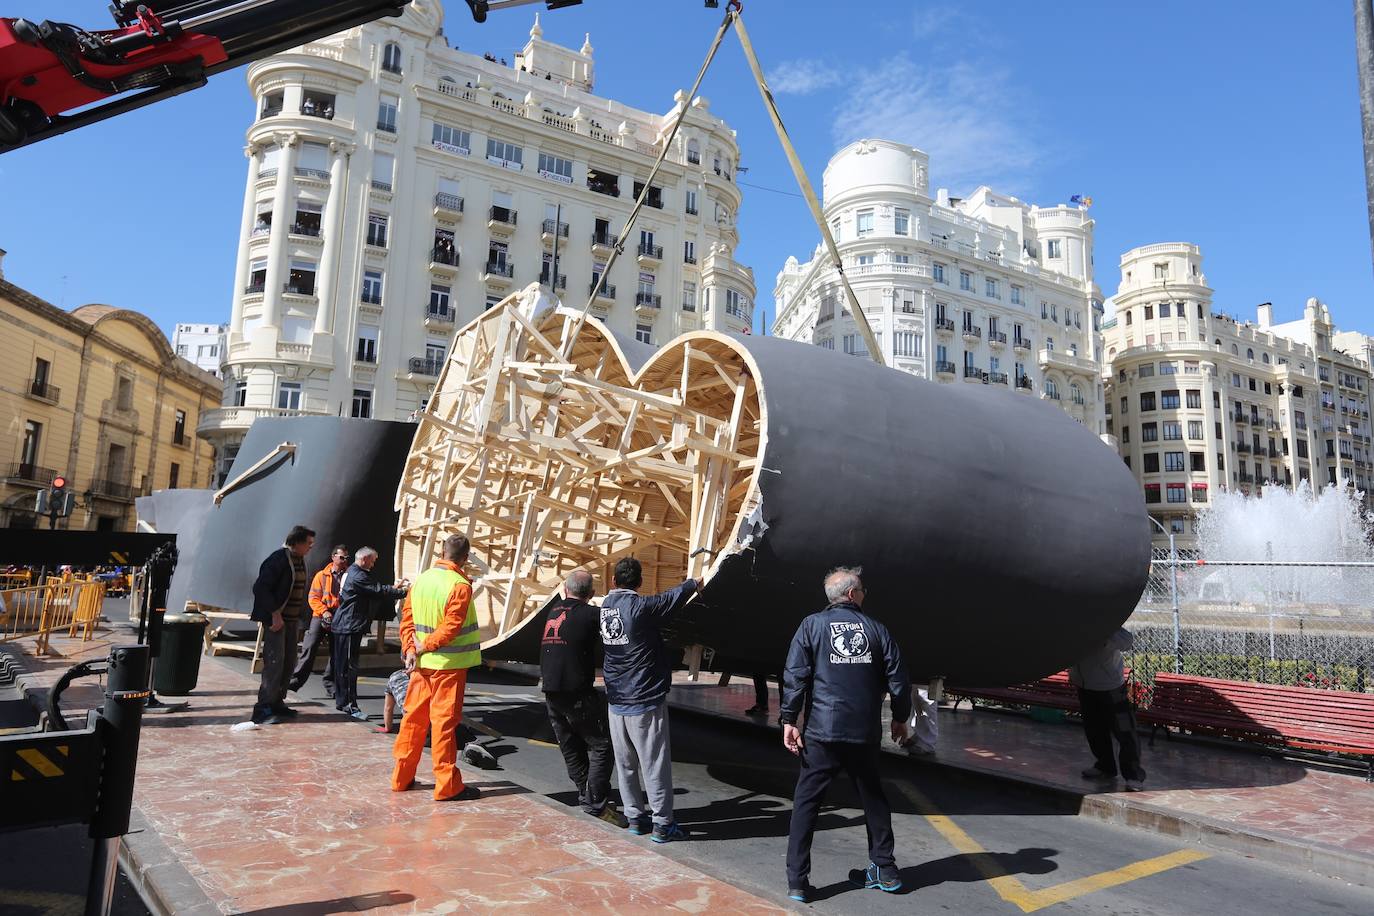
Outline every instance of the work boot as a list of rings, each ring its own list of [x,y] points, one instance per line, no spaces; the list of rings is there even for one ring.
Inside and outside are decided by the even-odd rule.
[[[467,785],[464,789],[455,795],[440,801],[467,801],[479,799],[481,795],[480,791],[476,786]]]
[[[619,828],[627,828],[630,822],[614,805],[608,802],[595,816],[600,819]]]

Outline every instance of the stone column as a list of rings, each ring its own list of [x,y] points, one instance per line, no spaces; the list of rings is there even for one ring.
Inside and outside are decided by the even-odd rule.
[[[294,214],[291,210],[294,187],[294,172],[299,143],[298,134],[277,137],[281,149],[274,196],[273,217],[265,282],[263,328],[280,329],[284,309],[282,297],[284,285],[289,275],[289,231]]]
[[[230,329],[230,340],[242,333],[243,303],[244,292],[249,276],[250,258],[248,254],[255,214],[256,199],[255,188],[259,175],[261,160],[258,149],[251,145],[244,149],[249,162],[241,225],[239,249],[233,290]]]
[[[330,187],[324,212],[323,248],[318,272],[317,293],[318,304],[313,333],[320,334],[332,334],[338,286],[337,281],[338,264],[342,246],[343,212],[346,202],[346,171],[353,146],[331,141]]]

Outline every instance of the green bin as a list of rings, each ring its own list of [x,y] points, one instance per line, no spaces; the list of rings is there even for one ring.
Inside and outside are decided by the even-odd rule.
[[[166,615],[162,626],[160,654],[156,661],[153,685],[155,692],[178,696],[190,694],[197,685],[201,657],[204,650],[204,635],[209,619],[197,612],[191,611],[182,614]]]

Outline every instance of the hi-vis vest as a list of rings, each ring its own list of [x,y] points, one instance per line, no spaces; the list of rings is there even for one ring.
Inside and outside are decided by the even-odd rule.
[[[418,576],[410,591],[412,619],[420,641],[434,632],[442,620],[443,610],[452,589],[459,583],[470,585],[467,579],[458,572],[434,566]],[[481,664],[478,625],[474,617],[470,598],[463,628],[448,644],[418,656],[417,665],[424,669],[449,670],[470,668]]]

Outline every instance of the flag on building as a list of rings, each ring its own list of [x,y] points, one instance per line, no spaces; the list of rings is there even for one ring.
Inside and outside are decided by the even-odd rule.
[[[1093,197],[1076,194],[1070,197],[1070,203],[1086,208],[1092,207]]]

